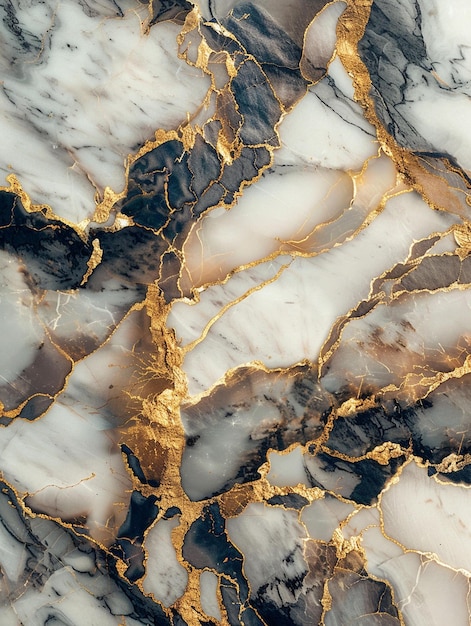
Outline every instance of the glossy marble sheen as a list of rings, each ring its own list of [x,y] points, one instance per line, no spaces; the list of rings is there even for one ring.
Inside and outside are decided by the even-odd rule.
[[[0,0],[0,320],[0,626],[210,626],[314,626],[467,626],[471,621],[471,144],[471,5],[463,0],[290,0],[285,2],[221,0]]]

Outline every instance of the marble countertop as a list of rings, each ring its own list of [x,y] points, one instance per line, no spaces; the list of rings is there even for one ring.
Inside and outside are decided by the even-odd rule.
[[[471,5],[463,0],[289,0],[285,2],[221,0],[0,0],[0,471],[0,626],[292,626],[465,626],[471,623],[471,172]]]

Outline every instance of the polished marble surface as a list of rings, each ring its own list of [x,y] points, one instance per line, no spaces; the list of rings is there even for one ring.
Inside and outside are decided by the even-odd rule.
[[[471,622],[471,334],[468,316],[471,305],[471,155],[470,150],[471,10],[464,0],[241,1],[233,0],[0,0],[0,173],[4,181],[0,194],[0,404],[0,625],[11,626],[265,625],[464,626]]]

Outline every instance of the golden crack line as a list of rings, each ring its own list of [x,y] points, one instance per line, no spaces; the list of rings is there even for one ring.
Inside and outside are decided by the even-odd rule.
[[[244,264],[237,266],[231,270],[224,276],[215,280],[206,282],[190,289],[192,295],[192,299],[197,303],[200,299],[200,293],[204,290],[213,286],[226,284],[229,279],[237,273],[273,260],[281,256],[291,255],[294,258],[298,257],[303,258],[313,258],[330,251],[334,248],[339,247],[347,243],[353,239],[379,215],[380,211],[376,214],[374,214],[378,209],[372,209],[363,220],[359,227],[349,234],[346,234],[344,239],[335,243],[329,247],[321,247],[316,250],[308,251],[285,248],[282,246],[294,246],[308,240],[316,233],[324,230],[333,224],[340,221],[351,207],[347,207],[340,216],[331,219],[314,226],[312,230],[301,240],[284,240],[280,238],[274,238],[279,240],[279,247],[266,256]],[[385,203],[390,199],[409,191],[407,190],[402,190],[394,193],[388,192],[385,193]],[[201,244],[200,233],[202,227],[200,219],[193,225],[198,227],[196,234]],[[173,302],[189,300],[184,296],[173,300]],[[180,275],[185,268],[188,273],[187,268],[182,267]],[[190,234],[189,234],[186,241],[188,241]],[[340,183],[336,182],[334,186]]]
[[[306,367],[312,367],[312,364],[307,358],[286,367],[279,367],[271,368],[261,361],[257,360],[235,366],[226,371],[223,376],[219,378],[208,388],[198,393],[184,399],[184,408],[192,407],[199,403],[202,399],[206,398],[213,394],[215,390],[219,387],[231,384],[231,379],[237,375],[239,371],[243,372],[246,370],[261,371],[268,374],[275,373],[291,375],[293,371]]]
[[[221,308],[218,314],[211,319],[206,325],[198,338],[181,348],[183,354],[185,355],[192,350],[205,339],[211,328],[229,309],[238,304],[254,293],[262,289],[269,284],[274,283],[291,264],[292,260],[291,261],[281,266],[274,276],[251,288],[236,299],[228,303]]]
[[[184,444],[184,434],[179,414],[180,401],[186,394],[186,380],[181,367],[181,352],[176,343],[174,334],[165,325],[165,319],[170,307],[162,302],[156,285],[149,287],[146,302],[154,345],[159,346],[162,359],[160,375],[174,381],[174,389],[167,389],[152,401],[143,401],[143,416],[147,418],[146,424],[142,424],[142,420],[136,421],[130,431],[137,438],[144,433],[152,441],[158,435],[158,440],[163,449],[165,458],[160,487],[146,490],[160,497],[159,507],[163,512],[170,506],[177,504],[182,512],[179,525],[172,531],[172,540],[178,561],[188,572],[189,582],[184,593],[173,605],[179,609],[184,619],[190,624],[199,624],[197,615],[204,616],[196,592],[198,588],[198,572],[183,559],[182,550],[185,536],[190,526],[201,513],[204,502],[191,502],[182,488],[179,471]],[[151,597],[143,588],[143,578],[136,583],[143,593]],[[146,555],[145,539],[152,526],[145,533],[143,549]],[[125,566],[123,562],[120,573],[124,576]],[[165,612],[170,615],[170,608]]]
[[[420,399],[424,399],[433,391],[443,383],[449,380],[462,378],[465,375],[471,373],[471,355],[467,355],[463,365],[459,366],[448,372],[438,372],[433,376],[423,376],[412,386],[416,387],[420,385],[424,386],[428,385],[428,387],[420,397]],[[400,391],[409,386],[408,380],[415,377],[415,373],[407,373],[403,381],[398,388],[395,384],[389,384],[381,389],[378,395],[383,395],[387,393]]]
[[[340,344],[343,332],[345,327],[351,319],[352,313],[356,311],[361,304],[370,302],[375,298],[383,298],[386,294],[383,292],[378,292],[373,295],[372,292],[378,277],[374,277],[370,282],[369,294],[366,299],[360,301],[345,314],[339,317],[332,326],[325,340],[320,349],[318,359],[319,375],[321,376],[326,364],[331,358]],[[378,206],[369,213],[360,227],[345,241],[350,241],[360,232],[371,224],[375,218],[379,216],[384,209],[388,201],[395,197],[409,192],[409,190],[403,190],[390,194],[387,191],[383,196]],[[335,341],[326,352],[325,350],[332,340],[333,336],[337,337]],[[378,299],[374,306],[374,308],[383,301]],[[393,268],[389,268],[388,273]],[[387,274],[384,271],[383,275]]]
[[[28,213],[40,213],[50,220],[53,220],[68,226],[75,231],[82,240],[86,243],[87,237],[81,225],[72,222],[55,214],[51,207],[46,204],[34,204],[31,199],[29,194],[24,189],[18,178],[15,174],[10,174],[5,178],[10,185],[9,187],[4,186],[0,186],[0,192],[13,193],[20,199],[24,209]],[[57,229],[57,224],[53,226]]]
[[[447,211],[461,215],[463,211],[454,207],[446,208],[435,202],[425,190],[423,184],[419,182],[419,178],[433,176],[420,163],[421,159],[399,145],[394,138],[382,125],[377,115],[374,101],[370,95],[372,84],[369,73],[358,52],[358,43],[362,38],[368,22],[373,0],[346,0],[348,5],[347,9],[340,17],[337,25],[338,53],[342,63],[349,74],[353,79],[355,94],[355,99],[363,108],[365,117],[376,129],[378,139],[386,154],[392,158],[401,173],[432,209]],[[469,195],[466,195],[466,202],[469,206]],[[447,190],[449,185],[445,183]]]
[[[232,269],[224,276],[213,281],[209,281],[190,288],[191,298],[183,295],[179,298],[172,299],[172,304],[179,302],[183,302],[191,306],[199,302],[201,298],[201,293],[212,287],[221,286],[225,285],[232,277],[239,273],[274,260],[280,256],[305,256],[299,255],[294,251],[289,250],[285,251],[276,250],[265,257],[243,264],[239,265]],[[199,233],[202,230],[201,219],[198,219],[193,226],[201,226],[196,234],[203,248]],[[180,254],[185,259],[185,252],[183,249]],[[182,266],[180,272],[180,276],[186,268]],[[219,255],[216,255],[212,257],[213,261]],[[225,254],[221,252],[221,257]],[[180,292],[183,292],[180,286]],[[311,256],[309,252],[307,256]]]
[[[0,415],[7,418],[11,419],[18,418],[21,412],[26,405],[34,398],[40,398],[40,397],[53,399],[56,396],[52,396],[46,392],[39,392],[33,394],[14,408],[15,409],[5,410],[3,402],[0,401]],[[44,416],[49,407],[39,415],[34,419],[39,419]],[[7,425],[0,425],[0,428],[9,426]]]
[[[93,251],[90,257],[87,262],[87,269],[80,284],[81,287],[86,283],[93,272],[98,266],[101,262],[103,255],[103,250],[101,249],[99,239],[95,238],[92,242]]]
[[[399,468],[397,473],[387,483],[385,487],[379,495],[377,507],[380,515],[380,526],[381,532],[384,538],[393,543],[405,553],[409,553],[416,554],[426,559],[434,562],[438,565],[457,573],[461,573],[469,579],[471,576],[471,571],[461,568],[454,568],[439,558],[437,554],[430,552],[414,549],[410,549],[395,538],[387,533],[385,529],[384,515],[382,509],[382,500],[385,493],[394,485],[400,482],[400,478],[402,473],[409,464],[415,463],[420,467],[424,467],[421,458],[411,455],[409,459]]]
[[[282,246],[287,245],[293,245],[301,243],[309,238],[315,233],[323,230],[329,226],[341,220],[350,207],[347,207],[340,216],[331,219],[314,226],[311,232],[306,235],[302,240],[285,240],[279,239],[280,243],[280,247],[268,255],[245,264],[240,265],[234,268],[224,276],[213,281],[209,281],[198,286],[190,288],[194,301],[198,302],[202,291],[213,286],[225,284],[234,274],[270,261],[275,259],[279,256],[290,255],[293,257],[312,258],[328,252],[334,248],[345,244],[353,239],[379,215],[382,210],[377,207],[370,210],[358,228],[348,235],[346,235],[343,241],[335,242],[334,246],[321,248],[317,250],[309,251],[283,249]],[[408,193],[411,190],[400,190],[393,193],[391,188],[383,196],[384,205],[389,200],[404,193]],[[201,239],[199,233],[202,229],[201,219],[205,216],[203,213],[191,229],[197,228],[196,233],[202,247]],[[173,302],[189,300],[184,296],[173,300]],[[378,158],[380,154],[367,158],[367,161]],[[185,270],[188,272],[187,268],[182,267],[180,274]],[[191,231],[190,231],[186,241],[191,237]],[[186,256],[183,250],[183,258]]]
[[[392,293],[391,302],[398,300],[403,300],[413,296],[416,294],[424,294],[426,293],[432,295],[438,293],[448,293],[452,291],[468,291],[471,284],[471,282],[461,283],[454,281],[446,286],[434,288],[420,288],[412,290],[397,290]]]
[[[0,401],[0,410],[2,415],[11,419],[16,418],[23,419],[27,422],[32,421],[26,418],[21,418],[19,415],[22,409],[32,398],[37,396],[52,397],[54,401],[65,389],[73,372],[76,361],[73,360],[71,356],[54,341],[50,334],[50,330],[44,322],[38,317],[38,324],[43,327],[44,333],[53,348],[69,362],[70,367],[70,371],[65,375],[63,383],[55,394],[50,394],[46,392],[34,393],[13,409],[3,412],[4,405]],[[34,421],[44,416],[48,409],[36,417]],[[8,427],[10,424],[4,425],[0,424],[0,429]],[[37,304],[35,303],[34,307],[37,311]]]
[[[25,499],[30,497],[34,497],[48,489],[55,488],[59,490],[66,490],[71,489],[91,480],[92,480],[97,476],[93,471],[90,475],[83,478],[79,480],[75,483],[68,485],[59,485],[52,483],[44,486],[32,492],[26,491],[22,497]]]
[[[394,292],[389,297],[383,289],[385,281],[391,280],[392,289],[402,278],[416,269],[425,258],[435,256],[443,256],[441,255],[433,255],[426,253],[416,258],[412,258],[412,252],[414,245],[420,242],[432,239],[438,235],[441,239],[445,237],[453,231],[453,226],[442,233],[435,231],[426,237],[416,241],[411,244],[408,257],[403,261],[398,262],[386,270],[379,276],[372,279],[370,285],[370,290],[367,298],[360,301],[345,314],[337,319],[332,326],[326,339],[319,353],[319,359],[318,364],[321,377],[325,366],[332,357],[340,345],[343,333],[347,325],[351,322],[365,317],[374,309],[378,306],[384,305],[397,299],[400,295],[404,293],[408,295],[413,293],[424,292],[435,293],[435,291],[448,291],[447,288],[432,290],[422,290]],[[389,279],[388,274],[401,265],[405,268],[403,275],[397,279]],[[370,302],[374,305],[363,314],[352,318],[352,314],[363,304],[368,305]],[[334,336],[338,337],[326,352],[325,349],[330,343]],[[462,287],[464,291],[468,285]],[[411,266],[406,270],[407,265]],[[454,253],[448,253],[452,256]]]
[[[90,352],[79,358],[73,361],[73,366],[88,358],[107,344],[125,321],[134,311],[139,311],[143,309],[145,305],[145,298],[141,299],[143,300],[133,303],[123,316],[118,323],[116,323],[100,345]]]
[[[350,552],[354,551],[359,555],[363,562],[363,567],[368,577],[374,581],[381,582],[389,589],[393,603],[397,611],[399,622],[401,626],[405,626],[404,618],[395,597],[394,587],[388,579],[379,578],[368,571],[368,562],[365,550],[362,545],[362,535],[368,528],[377,527],[377,524],[371,524],[361,530],[360,535],[351,537],[350,539],[345,539],[340,528],[335,532],[330,543],[336,547],[339,561],[335,567],[333,576],[326,580],[326,584],[333,579],[338,570],[345,569],[339,564],[341,559],[345,558]],[[363,508],[378,508],[378,506],[370,507],[363,505],[359,510]],[[354,511],[351,516],[356,515],[359,511]],[[359,575],[363,577],[364,574]]]
[[[339,2],[339,0],[330,0],[332,1],[326,3],[316,14],[306,27],[303,34],[302,52],[299,67],[300,72],[304,79],[308,81],[310,86],[314,86],[323,79],[325,75],[320,77],[318,80],[313,81],[304,74],[303,67],[303,60],[307,60],[305,54],[307,32],[317,19],[323,13],[327,11],[330,7]],[[328,73],[329,67],[336,57],[337,55],[337,42],[336,40],[331,56],[326,63],[326,73]],[[294,108],[299,101],[297,101],[292,108]],[[340,0],[345,3],[346,5],[346,0]]]
[[[61,527],[67,529],[73,533],[78,538],[82,540],[84,536],[83,533],[77,532],[72,524],[60,518],[34,511],[32,508],[25,504],[24,500],[26,496],[20,494],[19,490],[14,487],[12,483],[5,479],[2,473],[1,479],[11,490],[14,493],[20,507],[25,517],[44,519],[57,523]],[[114,557],[106,546],[98,540],[87,534],[85,536],[88,541],[96,546],[106,553]]]
[[[348,462],[355,463],[368,459],[374,460],[381,465],[388,465],[390,460],[403,456],[407,456],[412,453],[412,446],[405,448],[394,442],[387,441],[376,446],[371,450],[363,455],[353,456],[343,453],[331,448],[325,444],[321,446],[321,451],[332,457]]]

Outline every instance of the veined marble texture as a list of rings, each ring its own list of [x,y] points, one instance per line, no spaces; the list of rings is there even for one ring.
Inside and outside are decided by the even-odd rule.
[[[221,0],[0,0],[0,171],[4,179],[0,192],[0,626],[210,626],[311,626],[465,626],[471,623],[471,155],[470,147],[471,9],[465,0],[290,0],[286,2]]]

